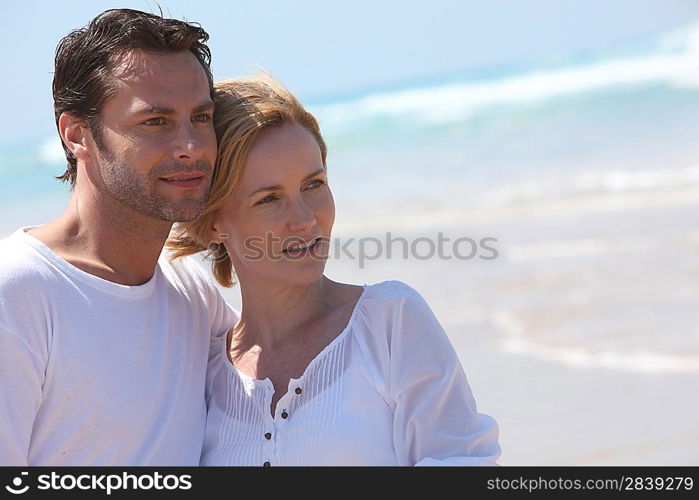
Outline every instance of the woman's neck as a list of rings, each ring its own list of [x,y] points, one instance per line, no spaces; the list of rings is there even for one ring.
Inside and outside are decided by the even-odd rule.
[[[293,286],[262,282],[246,283],[244,279],[240,280],[242,304],[241,318],[233,333],[237,344],[257,345],[264,349],[273,348],[284,343],[292,333],[332,308],[334,292],[337,284],[322,275],[318,280],[308,284]]]

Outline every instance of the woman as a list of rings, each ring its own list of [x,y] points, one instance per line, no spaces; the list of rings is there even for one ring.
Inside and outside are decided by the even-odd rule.
[[[491,417],[479,414],[458,358],[439,322],[418,292],[398,280],[362,286],[333,282],[323,274],[336,210],[326,172],[326,147],[316,121],[287,90],[269,76],[217,83],[215,122],[219,152],[208,209],[196,220],[182,225],[170,244],[178,257],[208,249],[212,252],[214,276],[224,286],[232,286],[234,269],[241,288],[242,306],[240,322],[224,337],[212,339],[207,386],[208,418],[201,465],[471,465],[494,464],[500,454],[497,425]]]

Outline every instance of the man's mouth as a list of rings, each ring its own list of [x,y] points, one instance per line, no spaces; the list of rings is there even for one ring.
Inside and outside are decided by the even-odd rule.
[[[189,173],[178,173],[165,176],[158,178],[168,185],[181,188],[190,189],[200,186],[204,179],[204,175],[199,172],[193,172]]]

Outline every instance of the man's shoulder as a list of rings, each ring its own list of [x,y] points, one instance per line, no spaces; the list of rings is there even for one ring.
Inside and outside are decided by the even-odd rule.
[[[13,332],[18,335],[25,335],[29,329],[28,325],[35,326],[38,312],[46,309],[46,305],[52,292],[52,287],[48,285],[55,279],[51,267],[41,254],[19,234],[16,233],[7,237],[0,239],[0,327]]]
[[[192,307],[197,303],[207,311],[212,322],[211,334],[216,335],[224,333],[235,324],[240,314],[226,302],[214,280],[212,273],[206,270],[205,265],[200,256],[194,255],[173,259],[171,254],[166,249],[161,255],[159,264],[170,285],[177,289],[179,294],[186,297]]]
[[[48,269],[48,265],[41,255],[16,232],[1,239],[0,240],[0,288],[20,282],[25,283],[33,282],[46,276]]]
[[[166,247],[161,254],[159,261],[162,268],[167,272],[185,279],[192,280],[207,280],[206,273],[201,263],[197,260],[195,256],[187,256],[174,258],[170,251]]]
[[[167,280],[175,286],[180,286],[189,293],[195,290],[208,293],[214,290],[215,286],[212,276],[206,270],[200,260],[197,256],[187,256],[174,258],[166,248],[161,255],[159,260],[159,264]]]

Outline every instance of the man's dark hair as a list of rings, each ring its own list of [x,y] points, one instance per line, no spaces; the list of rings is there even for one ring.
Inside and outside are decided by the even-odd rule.
[[[210,51],[206,42],[210,36],[198,25],[130,9],[112,9],[104,12],[92,20],[86,27],[72,31],[59,42],[56,50],[53,86],[54,112],[57,126],[62,112],[70,112],[82,119],[91,130],[98,146],[102,147],[100,113],[106,101],[114,95],[115,89],[111,76],[115,59],[126,52],[133,50],[160,53],[174,53],[188,50],[197,58],[205,71],[213,98],[213,81],[210,66]],[[56,179],[68,181],[74,188],[77,174],[77,160],[63,143],[68,166],[65,173]]]

